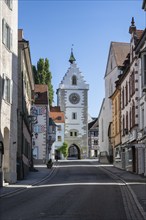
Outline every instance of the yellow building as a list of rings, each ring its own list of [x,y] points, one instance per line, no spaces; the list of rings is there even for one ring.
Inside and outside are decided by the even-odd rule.
[[[112,116],[111,133],[111,144],[113,147],[113,161],[115,165],[116,166],[121,167],[121,146],[120,148],[121,142],[121,114],[120,97],[120,87],[117,80],[116,85],[116,89],[115,91],[110,98],[111,98],[112,104]]]

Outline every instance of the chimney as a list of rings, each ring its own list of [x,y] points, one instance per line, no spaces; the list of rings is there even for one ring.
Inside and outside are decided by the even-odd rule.
[[[23,29],[18,29],[18,41],[22,41],[23,39]]]

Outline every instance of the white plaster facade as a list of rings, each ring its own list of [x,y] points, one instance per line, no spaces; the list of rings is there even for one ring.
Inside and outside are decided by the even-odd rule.
[[[146,176],[146,28],[143,32],[141,39],[138,44],[135,50],[138,58],[137,62],[138,64],[139,85],[139,94],[138,107],[139,113],[138,111],[139,116],[138,137],[138,143],[141,144],[141,147],[139,151],[140,156],[140,160],[138,168],[138,173],[143,174]]]
[[[37,122],[33,127],[33,156],[35,160],[35,163],[45,163],[48,158],[47,151],[48,144],[47,143],[47,129],[49,120],[48,119],[48,109],[46,105],[37,105],[35,104],[34,106],[37,111]]]
[[[55,121],[56,127],[56,141],[52,144],[51,151],[51,159],[54,160],[55,160],[55,156],[56,156],[55,152],[63,145],[64,139],[64,123],[56,123]],[[59,159],[64,159],[63,156],[64,155],[61,155],[62,158]]]
[[[112,156],[112,147],[110,143],[109,136],[110,122],[111,124],[112,118],[112,102],[110,98],[109,98],[113,93],[115,90],[115,82],[118,78],[118,77],[121,73],[121,68],[122,64],[128,53],[129,45],[128,43],[112,42],[111,41],[109,52],[107,63],[107,65],[105,75],[105,97],[101,107],[100,113],[98,119],[99,117],[99,143],[100,153],[105,152],[106,155]]]
[[[70,62],[70,67],[61,82],[57,91],[58,104],[61,108],[61,111],[64,111],[65,115],[65,142],[67,142],[69,148],[73,147],[75,149],[76,147],[76,153],[78,158],[87,158],[88,156],[88,94],[89,86],[85,81],[74,59],[74,60]],[[71,54],[72,58],[73,54]]]
[[[1,93],[0,99],[1,104],[0,115],[0,137],[4,144],[3,167],[2,165],[3,178],[6,182],[15,183],[17,178],[16,169],[16,164],[17,142],[17,85],[18,78],[17,71],[18,49],[18,0],[12,1],[7,2],[3,0],[0,3],[0,34],[0,50],[0,79],[1,83],[0,87]],[[5,88],[9,88],[8,90]]]

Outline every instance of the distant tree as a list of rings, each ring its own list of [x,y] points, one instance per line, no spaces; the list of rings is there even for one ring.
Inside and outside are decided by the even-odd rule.
[[[65,142],[63,142],[63,145],[57,150],[62,153],[65,158],[67,157],[68,153],[68,144]]]
[[[46,58],[44,59],[42,58],[41,57],[37,63],[37,69],[36,66],[33,66],[33,70],[34,76],[35,84],[44,84],[48,85],[49,97],[49,103],[51,107],[53,101],[54,95],[53,86],[51,82],[52,78],[52,75],[49,69],[50,68],[49,64],[49,60]]]

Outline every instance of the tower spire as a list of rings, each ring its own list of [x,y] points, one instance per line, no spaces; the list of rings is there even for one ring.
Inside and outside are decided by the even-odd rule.
[[[73,45],[72,43],[71,53],[69,61],[71,64],[75,61],[76,61],[76,60],[73,54]]]
[[[134,17],[132,17],[131,26],[129,28],[129,33],[131,34],[136,31],[135,20],[134,22]]]

